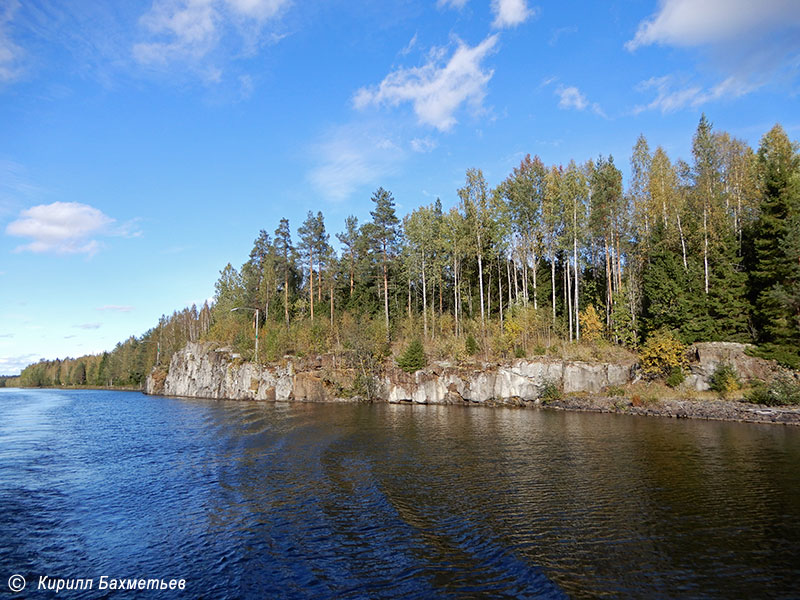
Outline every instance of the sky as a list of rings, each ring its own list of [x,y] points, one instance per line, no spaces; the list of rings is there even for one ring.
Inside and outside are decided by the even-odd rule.
[[[644,133],[652,150],[661,145],[672,158],[690,159],[691,137],[703,112],[720,129],[755,146],[774,123],[781,123],[792,139],[800,138],[800,3],[796,0],[610,0],[606,2],[503,0],[329,0],[322,2],[271,0],[36,1],[0,0],[0,374],[15,374],[32,361],[101,352],[156,325],[160,316],[212,297],[219,271],[229,262],[238,267],[245,261],[260,228],[272,233],[283,216],[289,219],[294,235],[308,212],[322,210],[332,241],[349,214],[368,221],[372,192],[380,186],[392,191],[400,216],[440,197],[445,207],[454,205],[467,168],[480,167],[492,187],[502,181],[526,154],[539,155],[548,166],[612,155],[626,176],[633,143]]]

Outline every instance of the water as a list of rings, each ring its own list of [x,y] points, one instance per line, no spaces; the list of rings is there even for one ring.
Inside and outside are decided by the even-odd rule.
[[[60,592],[59,597],[104,597],[112,594],[97,589],[99,577],[185,578],[186,591],[137,593],[151,598],[522,598],[669,597],[705,598],[800,597],[800,430],[789,427],[526,410],[418,406],[273,404],[175,399],[102,391],[0,390],[0,588],[7,594],[6,579],[15,572],[28,578],[27,598],[55,597],[53,593],[34,589],[39,576],[95,579],[92,592]]]

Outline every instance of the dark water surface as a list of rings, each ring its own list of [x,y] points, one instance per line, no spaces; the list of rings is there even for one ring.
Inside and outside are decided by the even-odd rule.
[[[28,578],[24,597],[53,597],[53,592],[35,591],[37,577],[95,578],[92,592],[61,592],[58,597],[303,598],[475,598],[652,597],[723,598],[800,597],[800,430],[790,427],[527,410],[416,406],[275,404],[174,399],[122,392],[0,390],[0,597],[10,597],[6,581],[15,572]],[[96,589],[100,577],[185,578],[186,591],[107,593]]]

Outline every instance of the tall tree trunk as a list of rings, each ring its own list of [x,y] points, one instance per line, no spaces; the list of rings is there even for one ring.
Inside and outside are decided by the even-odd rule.
[[[503,322],[503,295],[502,280],[501,259],[502,258],[498,257],[498,288],[499,310],[499,319],[501,330],[502,332]]]
[[[508,306],[511,307],[512,303],[511,276],[510,262],[508,258],[504,257],[504,261],[506,265],[507,280],[508,286]]]
[[[477,256],[478,261],[479,279],[480,310],[481,316],[481,326],[482,334],[486,332],[484,331],[485,327],[484,302],[483,270],[482,269],[482,254],[480,251]]]
[[[313,285],[314,281],[313,260],[313,249],[310,252],[310,262],[309,264],[310,270],[309,282],[310,312],[312,324],[314,319],[314,300]]]
[[[390,326],[389,319],[388,285],[388,269],[387,260],[386,245],[384,242],[383,247],[383,272],[384,294],[385,323],[386,328],[387,340],[389,337]]]
[[[354,290],[354,255],[351,249],[350,256],[350,297],[352,297]]]
[[[527,307],[528,302],[529,298],[528,289],[528,257],[526,251],[524,258],[522,262],[522,283],[523,305]]]
[[[458,303],[458,280],[457,259],[454,251],[453,260],[453,275],[454,283],[453,287],[454,299],[454,320],[455,334],[457,338],[459,334],[459,326]]]
[[[567,305],[569,333],[569,341],[573,342],[573,312],[572,291],[569,259],[567,259],[565,266]]]
[[[575,327],[575,340],[580,342],[579,315],[579,302],[578,267],[577,242],[577,223],[576,210],[575,208],[574,217],[573,250],[574,282],[574,299],[573,308],[575,312],[575,319],[574,323]]]
[[[555,259],[551,250],[550,260],[551,262],[551,277],[552,291],[551,296],[552,310],[552,314],[553,324],[555,324],[556,318],[556,299],[555,264]]]
[[[410,321],[411,317],[411,306],[412,286],[411,279],[409,276],[408,280],[407,301],[407,317]]]
[[[688,268],[686,247],[685,238],[681,223],[680,212],[676,213],[677,219],[677,224],[681,243],[683,263],[685,271],[688,273]]]
[[[285,279],[284,284],[284,301],[285,309],[284,311],[285,315],[285,321],[287,332],[289,328],[289,318],[288,295],[288,264],[289,263],[285,264],[284,273]]]
[[[708,253],[708,226],[707,228],[708,213],[707,209],[704,205],[703,212],[703,221],[704,243],[704,276],[705,294],[709,294],[709,276]]]
[[[422,285],[423,307],[423,316],[424,336],[427,341],[428,335],[428,324],[427,301],[426,273],[426,262],[423,256],[422,263]]]
[[[532,249],[533,265],[532,263],[533,285],[533,298],[534,310],[538,310],[537,285],[537,257],[536,252]]]
[[[611,266],[610,252],[607,237],[604,241],[605,267],[606,281],[606,325],[610,327],[610,312],[613,301]]]

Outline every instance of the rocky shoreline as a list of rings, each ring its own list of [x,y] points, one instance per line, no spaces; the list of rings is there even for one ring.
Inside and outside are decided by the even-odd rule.
[[[646,405],[636,406],[627,399],[603,397],[567,397],[560,400],[548,403],[547,408],[570,411],[611,413],[684,419],[694,419],[769,424],[779,424],[800,426],[800,407],[772,407],[731,400],[706,400],[688,399],[680,400],[662,399]]]
[[[642,398],[628,386],[639,380],[635,363],[591,363],[551,358],[519,359],[507,364],[465,364],[435,363],[413,374],[406,373],[395,367],[386,366],[372,379],[374,387],[368,400],[353,389],[360,372],[331,355],[302,358],[286,357],[280,364],[258,365],[244,361],[228,350],[209,343],[191,343],[172,357],[168,371],[155,371],[148,376],[144,390],[146,394],[215,399],[308,402],[384,402],[398,404],[499,406],[512,407],[541,407],[547,409],[794,425],[800,425],[800,407],[768,407],[730,400],[696,398],[697,393],[707,389],[708,376],[720,361],[733,362],[740,374],[749,379],[766,378],[774,365],[745,355],[739,345],[719,344],[698,345],[696,360],[683,392],[692,399]],[[545,392],[558,389],[556,398]]]

